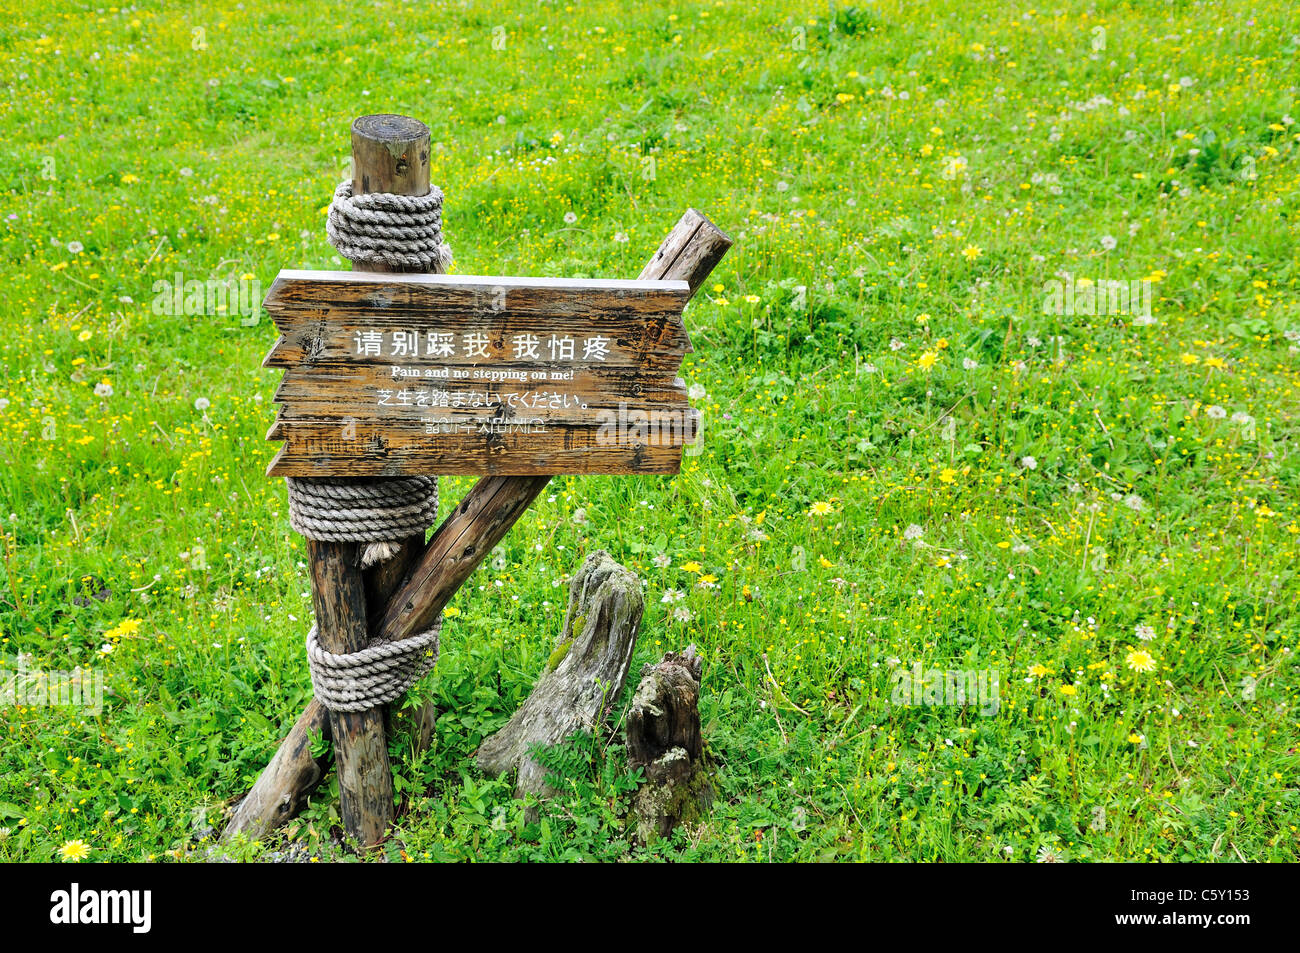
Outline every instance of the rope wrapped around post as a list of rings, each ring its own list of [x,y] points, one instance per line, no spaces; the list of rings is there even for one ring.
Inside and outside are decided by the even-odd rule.
[[[352,182],[344,181],[336,189],[327,217],[327,234],[331,243],[340,254],[355,262],[376,263],[444,274],[452,261],[451,247],[443,241],[441,228],[442,192],[435,186],[425,195],[413,196],[376,192],[354,197]]]
[[[402,696],[412,685],[432,669],[437,660],[441,623],[440,619],[433,627],[399,642],[371,645],[358,652],[343,655],[327,652],[318,645],[316,626],[312,626],[305,641],[313,687],[316,699],[330,711],[361,711],[391,702]]]
[[[287,478],[290,525],[304,537],[323,541],[367,543],[362,556],[362,568],[392,557],[403,539],[428,530],[436,518],[438,503],[437,480],[431,477],[418,476],[402,478],[358,478],[354,480],[339,478]]]
[[[403,539],[425,532],[436,519],[438,504],[437,480],[429,476],[398,478],[287,478],[290,525],[305,537],[316,540],[366,543],[362,557],[363,567],[393,556]],[[441,618],[432,627],[401,641],[371,645],[350,654],[335,654],[320,648],[314,624],[305,640],[310,673],[316,699],[330,711],[361,711],[387,704],[401,697],[416,681],[431,670],[437,659]]]
[[[417,476],[398,478],[287,478],[290,525],[306,538],[320,541],[364,543],[360,565],[366,569],[397,554],[404,539],[424,533],[435,521],[439,504],[436,477]],[[354,197],[351,180],[337,186],[327,217],[327,236],[336,250],[355,264],[444,273],[452,262],[452,251],[441,237],[442,192],[436,186],[420,197],[379,191]],[[336,654],[321,648],[314,624],[305,641],[314,695],[323,706],[334,712],[361,712],[396,700],[433,667],[437,659],[441,618],[430,628],[398,642],[374,644],[352,653]]]

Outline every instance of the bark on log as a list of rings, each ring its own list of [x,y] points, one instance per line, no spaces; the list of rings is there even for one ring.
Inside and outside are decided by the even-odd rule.
[[[661,663],[645,666],[627,718],[626,736],[629,768],[643,768],[645,780],[632,800],[639,840],[668,836],[678,824],[699,820],[712,804],[711,766],[703,750],[698,705],[702,665],[692,645],[683,653],[667,653]]]
[[[640,582],[637,576],[614,561],[607,552],[600,550],[589,555],[570,585],[570,597],[563,632],[534,689],[507,725],[484,741],[475,758],[481,770],[495,777],[518,768],[516,797],[532,792],[547,797],[551,792],[545,783],[546,772],[529,753],[533,745],[554,745],[578,731],[592,731],[603,722],[620,696],[632,658],[644,606]]]
[[[328,751],[320,758],[313,757],[310,750],[312,735],[331,736],[328,713],[314,698],[304,710],[252,788],[235,809],[221,837],[224,842],[241,833],[253,840],[260,839],[274,829],[286,823],[300,812],[332,763],[332,754]]]

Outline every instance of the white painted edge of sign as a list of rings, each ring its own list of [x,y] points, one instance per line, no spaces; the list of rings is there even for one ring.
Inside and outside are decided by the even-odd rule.
[[[290,270],[279,271],[276,281],[350,282],[354,283],[403,284],[461,287],[519,288],[526,287],[558,288],[576,290],[689,291],[689,284],[682,280],[588,279],[543,277],[495,276],[448,274],[415,274],[341,271]]]

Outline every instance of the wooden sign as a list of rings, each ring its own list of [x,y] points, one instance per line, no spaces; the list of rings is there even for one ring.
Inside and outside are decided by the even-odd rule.
[[[267,439],[285,441],[267,472],[273,476],[388,476],[422,474],[537,475],[571,473],[677,473],[684,445],[695,439],[698,418],[676,373],[691,346],[681,318],[691,290],[684,280],[591,280],[282,270],[263,304],[282,335],[263,363],[287,370],[274,399],[283,405]]]

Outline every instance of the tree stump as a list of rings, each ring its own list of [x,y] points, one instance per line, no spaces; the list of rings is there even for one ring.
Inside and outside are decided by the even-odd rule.
[[[632,800],[639,838],[644,842],[656,836],[668,836],[678,824],[699,820],[713,804],[711,766],[703,748],[698,705],[702,666],[692,644],[682,653],[667,653],[661,663],[645,666],[628,714],[626,733],[629,768],[643,768],[645,780]]]
[[[544,797],[552,793],[545,782],[546,772],[529,754],[532,745],[553,745],[580,731],[592,731],[603,722],[621,694],[634,651],[644,604],[639,578],[616,562],[607,552],[600,550],[589,555],[570,585],[570,597],[563,632],[531,694],[507,724],[483,742],[476,756],[478,767],[491,776],[499,776],[517,768],[516,797],[532,792]]]

